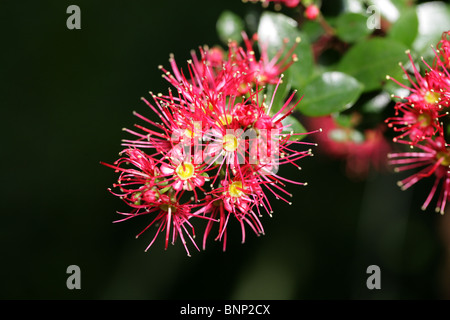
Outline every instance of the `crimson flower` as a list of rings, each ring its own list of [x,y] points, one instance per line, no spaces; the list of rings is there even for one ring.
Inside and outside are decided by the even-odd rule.
[[[390,147],[384,135],[384,131],[382,127],[378,127],[361,131],[354,127],[358,121],[358,116],[355,116],[355,125],[347,127],[339,125],[332,116],[325,116],[321,117],[316,117],[309,119],[310,125],[322,128],[323,134],[319,135],[317,139],[320,151],[325,154],[333,158],[344,160],[346,173],[349,177],[354,178],[363,179],[367,177],[371,169],[382,170],[385,168],[387,155],[390,150]]]
[[[233,61],[239,66],[241,74],[243,72],[247,73],[246,81],[250,84],[258,83],[259,87],[268,84],[277,84],[278,81],[283,72],[287,70],[298,58],[294,51],[300,41],[300,38],[296,38],[294,44],[286,51],[289,40],[284,38],[283,43],[283,47],[279,49],[273,57],[269,58],[267,45],[264,43],[260,43],[260,50],[261,50],[259,59],[256,58],[254,49],[259,40],[256,33],[251,39],[243,32],[244,48],[236,48],[236,43],[232,42],[230,46],[230,52],[234,52]]]
[[[393,138],[394,143],[401,139],[408,138],[408,143],[414,145],[427,138],[434,136],[440,128],[439,118],[446,114],[441,114],[434,108],[415,108],[406,103],[400,102],[395,105],[395,116],[387,119],[385,121],[391,129],[392,127],[395,132],[402,132],[399,136]]]
[[[430,177],[434,177],[434,183],[422,207],[423,211],[427,208],[434,196],[438,194],[437,199],[436,212],[443,214],[448,200],[450,184],[450,151],[446,142],[448,110],[450,99],[450,75],[448,70],[450,49],[449,40],[449,31],[443,33],[436,50],[434,60],[431,66],[422,58],[422,62],[426,66],[426,70],[421,72],[415,64],[409,51],[407,52],[411,66],[410,72],[401,66],[411,86],[403,84],[397,80],[391,79],[396,83],[410,92],[406,97],[395,97],[401,100],[395,103],[395,116],[385,119],[388,126],[401,133],[392,140],[401,144],[405,144],[419,151],[398,152],[389,154],[390,164],[395,165],[395,171],[414,170],[419,170],[397,183],[402,189],[406,190],[421,180]]]
[[[245,3],[247,1],[255,3],[257,2],[261,2],[263,6],[267,7],[269,4],[270,3],[274,3],[277,9],[281,9],[281,5],[283,5],[290,8],[294,8],[298,6],[301,0],[244,0]]]
[[[447,32],[443,32],[441,39],[438,43],[437,46],[438,52],[439,50],[439,55],[437,55],[437,58],[440,58],[441,63],[447,68],[450,68],[450,31],[445,31]],[[435,60],[435,64],[437,63]]]
[[[428,68],[424,75],[419,72],[409,51],[407,51],[408,57],[409,57],[414,78],[413,80],[409,73],[401,63],[400,65],[406,76],[410,82],[411,86],[406,85],[387,75],[387,79],[393,81],[410,92],[409,96],[403,97],[395,97],[403,100],[412,107],[419,109],[432,109],[439,111],[449,106],[450,97],[449,92],[450,76],[447,70],[441,70],[438,68],[433,68],[424,61],[423,62]]]
[[[186,240],[189,239],[198,250],[194,240],[195,235],[193,228],[188,219],[196,215],[190,211],[196,206],[187,202],[181,203],[167,187],[167,181],[161,169],[157,165],[157,160],[147,155],[143,152],[137,149],[126,149],[122,152],[123,156],[112,165],[101,162],[105,165],[114,169],[120,173],[117,184],[112,185],[120,190],[119,194],[109,189],[111,193],[119,197],[132,209],[131,212],[117,212],[125,217],[116,221],[117,222],[124,221],[141,215],[151,216],[149,224],[135,237],[139,237],[141,234],[152,226],[158,226],[153,238],[147,247],[146,251],[150,248],[155,241],[159,233],[165,233],[165,248],[167,249],[169,242],[173,243],[180,237],[188,255],[190,255]],[[192,235],[187,227],[191,229]],[[132,168],[128,168],[131,164]]]
[[[432,188],[422,207],[423,211],[427,208],[439,188],[440,188],[436,208],[436,212],[443,214],[449,194],[450,188],[450,150],[447,146],[443,137],[439,136],[433,140],[430,138],[425,139],[423,144],[418,144],[414,146],[420,150],[419,152],[407,152],[393,153],[389,154],[390,164],[396,165],[395,169],[397,172],[419,168],[422,169],[397,183],[404,191],[421,180],[428,177],[433,176],[435,180]]]
[[[136,124],[134,129],[123,129],[135,139],[123,139],[124,155],[114,165],[104,164],[120,172],[118,183],[113,185],[121,192],[112,192],[126,202],[132,208],[121,221],[143,215],[150,216],[152,220],[143,231],[156,226],[156,232],[147,249],[151,247],[160,233],[165,233],[165,247],[180,238],[189,256],[188,239],[198,249],[194,237],[194,220],[207,220],[203,243],[203,249],[215,223],[219,225],[216,240],[223,241],[223,250],[226,249],[227,228],[232,221],[240,223],[243,243],[246,238],[246,226],[259,235],[265,233],[260,219],[264,214],[273,215],[269,195],[291,204],[287,198],[292,196],[285,188],[287,183],[302,185],[306,184],[285,178],[278,174],[278,166],[290,164],[299,167],[297,161],[312,154],[310,149],[302,150],[302,146],[311,144],[294,139],[297,135],[284,120],[291,115],[298,102],[292,103],[297,92],[292,93],[281,106],[273,106],[273,96],[269,103],[263,93],[264,84],[276,84],[275,94],[282,77],[282,73],[297,59],[293,52],[295,45],[285,54],[283,47],[274,58],[270,59],[264,46],[258,61],[253,50],[257,38],[247,39],[244,33],[244,48],[230,41],[227,53],[215,48],[201,47],[199,56],[193,51],[185,73],[176,62],[174,55],[169,55],[170,71],[162,66],[163,77],[173,88],[166,94],[151,94],[152,100],[142,99],[157,117],[158,121],[135,112],[135,114],[145,125]]]

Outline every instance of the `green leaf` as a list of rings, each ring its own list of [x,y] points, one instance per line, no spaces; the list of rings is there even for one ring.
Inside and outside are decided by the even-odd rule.
[[[353,46],[343,57],[337,67],[338,71],[351,75],[364,85],[364,92],[380,89],[385,81],[387,75],[398,69],[398,63],[407,59],[405,52],[408,48],[403,44],[391,39],[374,38],[364,41],[362,41]]]
[[[450,30],[450,11],[449,6],[442,2],[438,1],[428,2],[417,5],[417,13],[419,25],[418,30],[418,34],[413,44],[413,49],[417,54],[422,55],[426,59],[434,57],[434,52],[431,50],[430,45],[436,45],[444,31]]]
[[[285,38],[291,39],[295,39],[291,32],[297,32],[297,25],[296,21],[291,18],[280,13],[275,13],[267,11],[261,15],[260,21],[258,27],[258,38],[260,42],[265,44],[268,46],[267,50],[269,57],[274,57],[278,50],[279,50],[283,47]]]
[[[170,190],[172,187],[171,185],[170,185],[166,187],[158,190],[158,193],[163,194]]]
[[[418,19],[415,8],[410,8],[400,16],[400,17],[393,25],[389,30],[388,37],[392,39],[402,43],[409,47],[411,46],[415,39],[418,33]]]
[[[293,133],[306,133],[307,131],[297,118],[293,117],[295,116],[290,115],[281,121],[283,126],[285,126],[283,129],[283,133],[288,134],[292,132]],[[303,139],[306,135],[292,135],[289,140],[299,140]]]
[[[382,112],[387,105],[392,101],[389,93],[385,91],[382,91],[377,95],[369,100],[363,104],[361,108],[362,112],[367,113],[378,113]]]
[[[301,28],[302,32],[308,35],[309,40],[311,43],[316,41],[325,33],[323,28],[317,20],[307,20],[302,24]]]
[[[300,112],[308,116],[322,116],[337,112],[343,111],[351,107],[357,100],[362,93],[363,87],[355,78],[340,72],[326,72],[313,80],[298,93],[304,96],[297,107]]]
[[[312,76],[313,76],[315,67],[313,54],[311,45],[309,40],[306,34],[299,31],[297,31],[297,36],[300,37],[301,41],[296,48],[294,52],[298,57],[298,61],[293,64],[288,71],[291,73],[292,78],[292,88],[300,89],[310,81]]]
[[[293,46],[299,37],[300,41],[294,52],[298,56],[298,61],[293,64],[288,70],[292,76],[292,86],[295,88],[300,88],[309,81],[313,73],[314,63],[312,50],[310,42],[306,34],[301,32],[297,27],[297,24],[295,20],[280,13],[275,13],[267,11],[262,14],[258,28],[258,37],[261,50],[261,45],[266,45],[269,57],[273,57],[281,49],[285,46],[284,42],[285,38],[289,40],[285,53]]]
[[[349,12],[349,13],[340,14],[336,21],[336,33],[339,38],[344,41],[352,43],[357,41],[372,33],[372,30],[367,27],[367,17],[362,14]]]
[[[220,39],[223,43],[227,44],[229,40],[234,40],[240,42],[242,39],[241,33],[244,29],[245,25],[242,19],[237,15],[230,11],[226,10],[221,13],[218,19],[216,25],[217,32]]]
[[[450,125],[447,125],[446,128],[445,132],[446,130],[446,135],[449,135],[450,133]]]

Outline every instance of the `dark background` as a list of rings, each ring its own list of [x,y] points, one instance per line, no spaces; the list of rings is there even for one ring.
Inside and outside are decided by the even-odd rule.
[[[260,6],[234,1],[77,1],[3,1],[0,5],[1,50],[0,92],[2,143],[0,222],[0,298],[5,299],[435,299],[450,298],[448,254],[450,217],[419,210],[429,186],[425,185],[403,192],[394,183],[400,177],[389,172],[372,174],[366,181],[354,181],[345,176],[342,163],[329,160],[320,154],[305,160],[298,179],[309,182],[307,187],[288,187],[294,194],[293,206],[276,203],[274,216],[262,218],[266,235],[258,238],[249,232],[246,243],[241,245],[239,229],[232,227],[226,252],[222,252],[221,245],[210,241],[206,251],[197,252],[192,248],[192,257],[187,257],[180,242],[164,251],[161,238],[146,254],[144,250],[153,235],[148,233],[136,240],[135,236],[145,225],[145,221],[137,219],[113,225],[122,203],[106,191],[117,177],[113,170],[100,165],[100,161],[113,162],[121,149],[119,141],[127,136],[120,128],[132,127],[136,120],[132,114],[133,109],[149,116],[151,111],[139,100],[149,92],[160,92],[168,89],[157,66],[166,65],[171,52],[182,66],[190,51],[201,45],[219,43],[214,23],[225,8],[241,15]],[[81,268],[81,290],[67,290],[67,267],[73,263]],[[66,8],[74,3],[81,8],[81,30],[68,30]],[[378,265],[381,270],[381,290],[368,290],[366,286],[368,265]],[[299,174],[285,169],[284,175]]]

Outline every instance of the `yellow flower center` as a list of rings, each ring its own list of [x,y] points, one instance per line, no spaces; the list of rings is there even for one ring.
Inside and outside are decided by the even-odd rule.
[[[421,127],[426,127],[430,125],[431,121],[431,119],[429,115],[427,114],[420,114],[417,118],[417,120]]]
[[[238,90],[238,91],[242,93],[246,93],[249,89],[248,86],[250,86],[246,83],[244,82],[240,84]]]
[[[259,74],[257,78],[258,78],[259,83],[263,84],[267,82],[268,78],[267,76],[263,74]]]
[[[187,129],[186,129],[184,133],[184,134],[187,138],[192,139],[194,136],[194,132],[191,131],[193,130]]]
[[[222,115],[219,118],[219,120],[220,124],[224,125],[228,125],[231,124],[231,123],[233,119],[232,115],[231,115],[227,113]]]
[[[237,149],[238,145],[238,141],[236,137],[232,134],[226,134],[223,138],[223,149],[228,152],[233,152]]]
[[[191,178],[194,175],[195,171],[194,165],[188,162],[184,162],[177,167],[175,171],[178,176],[181,180],[187,180]]]
[[[424,96],[425,101],[429,104],[435,104],[439,102],[440,100],[440,94],[436,92],[431,91],[427,91],[425,95]]]
[[[442,162],[441,163],[442,166],[449,166],[450,164],[450,153],[448,152],[438,152],[436,156],[436,157],[438,160],[443,158]]]
[[[231,197],[239,198],[240,197],[244,194],[243,190],[243,186],[241,181],[235,181],[229,185],[228,191]]]
[[[163,204],[159,206],[160,209],[166,212],[170,211],[169,210],[170,208],[171,213],[175,213],[177,210],[178,209],[174,206],[167,204]]]
[[[188,128],[186,128],[184,132],[184,136],[189,139],[192,139],[197,136],[197,137],[201,135],[201,124],[200,124],[197,122],[193,122],[192,125],[189,125]]]

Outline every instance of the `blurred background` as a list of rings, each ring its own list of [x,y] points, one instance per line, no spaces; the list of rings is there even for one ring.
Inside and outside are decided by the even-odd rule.
[[[190,1],[19,1],[0,3],[0,28],[2,35],[0,100],[2,119],[2,165],[0,241],[0,299],[371,299],[450,299],[450,216],[419,210],[430,186],[425,182],[407,191],[400,191],[396,184],[399,177],[391,172],[374,172],[365,180],[348,179],[342,162],[329,159],[319,153],[303,161],[303,171],[286,169],[281,173],[309,182],[307,187],[288,186],[294,197],[293,206],[275,202],[273,218],[261,218],[267,235],[258,237],[249,232],[246,243],[242,245],[239,227],[231,226],[226,253],[220,243],[210,242],[205,252],[192,251],[188,258],[180,242],[164,251],[161,237],[147,253],[143,252],[152,237],[151,232],[134,239],[145,225],[145,220],[133,219],[125,223],[113,224],[123,203],[106,191],[118,177],[112,170],[100,165],[100,161],[113,163],[121,150],[120,141],[127,136],[121,129],[134,126],[133,109],[149,116],[150,111],[139,99],[150,91],[163,93],[168,87],[157,67],[162,64],[167,66],[170,52],[183,65],[191,50],[205,44],[219,44],[215,24],[221,12],[226,9],[242,15],[249,10],[262,10],[261,6],[235,1],[194,0]],[[66,29],[66,8],[74,3],[81,8],[81,30]],[[67,266],[75,264],[81,268],[81,290],[67,290]],[[369,290],[366,285],[367,267],[375,264],[381,269],[381,290]],[[323,9],[338,15],[339,1],[323,1]]]

